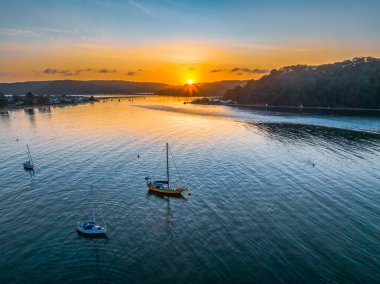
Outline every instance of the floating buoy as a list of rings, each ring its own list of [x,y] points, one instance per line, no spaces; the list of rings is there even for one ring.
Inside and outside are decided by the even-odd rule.
[[[190,192],[187,194],[190,196],[193,194]]]
[[[137,157],[140,158],[140,155],[138,153]]]

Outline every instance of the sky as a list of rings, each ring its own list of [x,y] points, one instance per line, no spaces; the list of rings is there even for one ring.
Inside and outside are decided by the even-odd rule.
[[[119,80],[160,82],[172,84],[185,84],[190,78],[195,82],[207,82],[228,79],[246,80],[260,78],[272,69],[295,64],[325,64],[363,56],[380,57],[380,0],[374,0],[313,0],[207,1],[163,0],[159,1],[141,0],[68,0],[62,1],[0,0],[0,82],[72,79],[77,80]]]

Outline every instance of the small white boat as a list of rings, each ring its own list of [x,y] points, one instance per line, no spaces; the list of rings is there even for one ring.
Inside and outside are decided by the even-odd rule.
[[[28,161],[24,162],[23,165],[24,169],[27,170],[33,170],[34,166],[30,151],[27,143],[28,159]]]
[[[105,234],[107,231],[106,227],[102,226],[96,224],[96,209],[94,204],[92,215],[93,213],[93,221],[87,221],[79,225],[78,225],[77,229],[78,233],[89,236],[105,236]],[[92,185],[91,187],[91,192],[93,196],[93,194]],[[103,222],[104,224],[104,220],[103,218]]]
[[[83,234],[94,235],[105,234],[107,230],[103,227],[98,225],[97,226],[95,222],[87,221],[89,222],[85,222],[77,227],[78,231],[79,232]]]

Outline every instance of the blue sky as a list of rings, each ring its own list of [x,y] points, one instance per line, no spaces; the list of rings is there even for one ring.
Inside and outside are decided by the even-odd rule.
[[[14,1],[0,1],[0,29],[33,31],[43,34],[46,40],[59,36],[74,39],[90,37],[106,37],[111,40],[124,41],[141,41],[162,40],[173,38],[193,38],[202,39],[271,42],[296,41],[338,41],[353,45],[358,40],[365,40],[371,43],[380,41],[380,1],[371,0],[361,1],[346,0],[326,1],[210,1],[149,1],[145,0],[89,1],[70,0],[62,1]],[[1,40],[11,40],[6,33],[1,33]]]

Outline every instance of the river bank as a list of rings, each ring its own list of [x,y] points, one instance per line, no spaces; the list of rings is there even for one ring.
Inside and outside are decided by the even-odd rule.
[[[65,103],[53,104],[33,105],[28,105],[12,106],[8,106],[0,110],[0,114],[4,114],[8,112],[21,110],[36,109],[34,108],[40,109],[59,108],[67,106],[75,106],[87,104],[91,104],[103,101],[101,100],[96,100],[94,101],[90,101],[75,103]]]
[[[352,108],[342,108],[320,107],[314,107],[292,106],[277,106],[255,105],[233,104],[232,106],[243,108],[247,108],[252,109],[264,111],[279,112],[295,113],[300,114],[312,114],[331,115],[354,116],[369,116],[380,117],[380,109],[374,109]]]
[[[241,104],[231,101],[224,101],[219,98],[205,98],[201,99],[192,100],[191,104],[212,105],[220,105],[251,109],[263,111],[278,112],[292,113],[299,114],[312,114],[331,115],[354,116],[363,116],[380,117],[380,109],[351,108],[339,107],[316,107],[294,106],[277,106],[267,105],[245,104]]]

